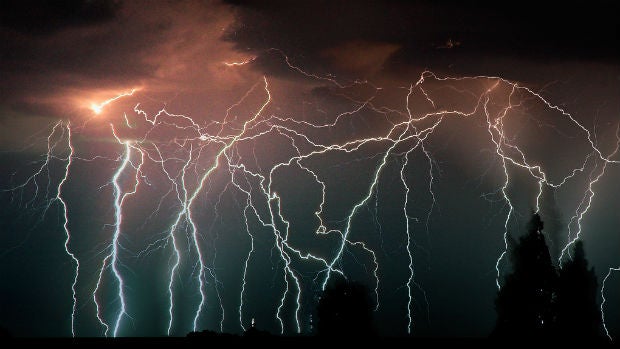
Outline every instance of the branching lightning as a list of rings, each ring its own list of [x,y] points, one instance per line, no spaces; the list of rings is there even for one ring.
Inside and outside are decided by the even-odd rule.
[[[43,208],[43,216],[55,201],[61,205],[62,219],[62,227],[65,237],[64,248],[66,253],[75,265],[75,269],[72,280],[71,287],[72,300],[71,319],[71,334],[75,338],[75,321],[77,305],[77,301],[76,288],[78,280],[80,268],[80,264],[76,255],[72,250],[70,245],[72,236],[69,226],[70,222],[67,203],[63,197],[63,190],[69,178],[71,167],[75,158],[75,151],[72,140],[72,132],[71,123],[67,121],[58,121],[52,128],[47,138],[47,150],[44,161],[34,174],[30,176],[22,183],[5,191],[15,192],[26,189],[31,183],[34,187],[34,193],[31,199],[24,204],[25,207],[32,205],[39,196],[40,187],[38,182],[38,178],[45,173],[47,178],[45,198],[46,203]],[[52,178],[50,176],[50,167],[53,160],[65,161],[62,177],[59,182],[56,189],[56,194],[53,198],[49,199]],[[65,157],[56,154],[56,148],[60,146],[64,137],[68,153]],[[55,139],[58,133],[59,137]]]
[[[218,207],[225,192],[230,191],[243,198],[239,213],[245,229],[247,253],[244,258],[236,312],[240,329],[245,330],[248,324],[246,310],[249,285],[246,279],[259,244],[257,230],[268,231],[273,242],[274,270],[278,271],[282,287],[273,313],[282,333],[292,327],[295,332],[304,332],[310,326],[302,320],[306,282],[301,266],[317,270],[312,281],[318,292],[325,289],[335,274],[347,278],[347,254],[354,254],[374,283],[377,312],[380,308],[381,264],[372,244],[356,234],[361,210],[374,203],[377,212],[379,184],[388,180],[386,173],[397,158],[402,197],[403,234],[408,274],[405,281],[407,334],[415,328],[414,287],[424,295],[428,313],[428,299],[416,276],[416,260],[412,209],[415,203],[411,193],[422,187],[432,199],[424,221],[428,235],[438,200],[434,188],[437,183],[431,144],[435,131],[454,118],[481,120],[502,177],[501,184],[494,194],[503,202],[503,247],[495,264],[497,288],[501,287],[502,262],[508,251],[508,235],[516,210],[510,187],[515,173],[528,176],[538,187],[532,204],[539,212],[544,187],[559,189],[579,176],[585,176],[588,184],[568,226],[568,236],[559,259],[565,258],[569,248],[583,233],[582,223],[595,197],[595,186],[605,174],[607,166],[619,165],[620,160],[613,160],[620,147],[620,125],[616,133],[616,147],[608,154],[596,144],[595,135],[570,114],[529,88],[494,76],[441,77],[425,70],[416,82],[405,88],[407,93],[400,109],[381,106],[375,101],[382,88],[363,80],[344,85],[333,77],[305,72],[280,51],[273,49],[282,55],[285,64],[304,79],[332,87],[351,102],[352,107],[324,122],[277,115],[269,79],[265,76],[227,109],[221,121],[213,121],[204,125],[189,116],[170,113],[165,108],[151,115],[136,104],[132,112],[123,114],[123,124],[110,123],[114,144],[123,148],[110,183],[113,195],[114,232],[103,253],[92,297],[104,335],[119,336],[130,313],[122,257],[124,237],[130,238],[132,232],[124,229],[123,222],[128,213],[124,203],[141,189],[149,163],[164,175],[169,189],[161,194],[157,208],[147,219],[157,215],[166,199],[173,195],[178,208],[162,236],[135,255],[142,257],[158,249],[168,250],[170,261],[167,274],[168,323],[164,333],[174,335],[179,305],[177,290],[186,259],[195,265],[191,282],[196,285],[197,306],[193,310],[190,330],[197,331],[205,325],[209,280],[213,281],[221,313],[219,328],[224,331],[225,308],[215,265],[215,249],[205,247],[201,217],[203,204],[216,196],[215,217],[219,215]],[[588,155],[558,180],[552,180],[548,169],[538,163],[515,140],[508,125],[512,114],[527,103],[539,103],[548,111],[560,116],[579,132],[590,147]],[[80,263],[70,245],[70,210],[63,196],[75,155],[70,122],[61,120],[53,126],[47,139],[47,152],[43,164],[20,185],[10,188],[14,193],[33,185],[35,193],[25,206],[31,205],[39,196],[39,177],[47,175],[47,191],[52,181],[49,172],[50,162],[55,159],[65,161],[64,174],[57,186],[56,195],[45,207],[56,201],[62,206],[66,253],[75,264],[72,292],[71,332],[75,337],[76,293]],[[300,171],[319,189],[320,202],[312,211],[317,222],[313,238],[337,240],[331,251],[316,253],[294,243],[295,225],[286,214],[286,193],[279,191],[279,176],[289,170]],[[326,218],[330,209],[329,196],[334,190],[315,163],[330,156],[341,155],[360,160],[367,149],[375,149],[368,182],[341,220],[335,223]],[[330,141],[329,133],[366,113],[374,113],[390,120],[391,126],[370,137]],[[285,141],[290,155],[263,168],[253,148],[270,137]],[[464,108],[443,109],[436,86],[455,90],[475,102]],[[106,319],[100,293],[110,271],[116,289],[113,319]],[[417,153],[424,157],[429,181],[422,185],[411,184],[412,156]],[[90,104],[95,115],[120,98],[137,98],[134,89],[100,103]],[[359,101],[346,93],[353,86],[368,86],[375,94]],[[262,101],[243,119],[235,110],[256,97]],[[162,129],[173,129],[177,134],[164,142],[153,135]],[[226,184],[219,197],[211,192],[211,186],[224,175]],[[222,63],[232,69],[254,63],[256,56],[243,61]],[[125,138],[120,130],[140,130],[146,126],[143,136]],[[59,157],[60,137],[65,137],[69,154],[65,157]],[[603,282],[601,312],[604,321],[605,282],[616,268],[610,268]],[[486,86],[481,90],[463,90],[454,86],[472,83]],[[187,235],[187,250],[183,250],[182,233]],[[243,153],[246,149],[252,149],[253,159]]]

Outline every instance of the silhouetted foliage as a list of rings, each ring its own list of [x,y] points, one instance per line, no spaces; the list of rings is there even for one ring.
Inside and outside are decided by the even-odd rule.
[[[554,296],[555,284],[557,279],[556,272],[551,260],[548,248],[542,233],[544,225],[538,214],[534,214],[528,226],[528,233],[520,238],[519,242],[511,244],[510,258],[513,268],[512,273],[507,276],[504,284],[498,293],[496,301],[496,308],[498,317],[494,336],[527,338],[549,336],[553,326],[554,317],[552,304]]]
[[[597,302],[597,295],[598,283],[594,268],[588,268],[588,262],[585,257],[583,242],[577,241],[574,246],[572,258],[563,264],[560,270],[557,287],[556,310],[557,315],[556,326],[559,335],[565,338],[593,338],[602,337],[602,323],[600,311]]]
[[[602,323],[597,302],[597,278],[593,268],[589,268],[582,242],[578,240],[574,246],[572,257],[562,265],[558,273],[552,262],[543,232],[544,225],[538,214],[534,214],[528,226],[528,233],[517,242],[509,236],[510,256],[513,270],[507,277],[496,298],[497,322],[493,336],[516,338],[542,338],[554,336],[563,338],[602,339]]]
[[[187,336],[189,338],[224,338],[239,337],[238,335],[227,333],[218,332],[210,330],[203,330],[201,331],[196,331],[188,333]]]
[[[370,336],[374,334],[372,326],[372,303],[367,288],[363,285],[355,282],[343,281],[338,281],[326,288],[318,304],[317,311],[317,335],[322,336]]]
[[[243,336],[247,338],[257,338],[262,337],[260,338],[266,337],[270,337],[271,335],[270,333],[266,331],[260,330],[255,326],[255,320],[253,319],[250,327],[244,331]]]
[[[556,189],[552,187],[545,187],[543,197],[544,198],[541,203],[541,209],[545,213],[544,217],[545,227],[544,231],[547,237],[547,241],[552,261],[556,260],[559,258],[566,231],[566,226],[556,200]]]

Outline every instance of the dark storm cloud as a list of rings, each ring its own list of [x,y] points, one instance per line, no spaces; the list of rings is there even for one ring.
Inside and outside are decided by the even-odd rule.
[[[8,0],[0,3],[0,33],[4,47],[0,60],[2,64],[0,68],[4,77],[9,79],[9,84],[16,78],[35,72],[45,70],[47,74],[62,70],[82,70],[92,68],[92,63],[85,67],[81,62],[90,62],[89,56],[94,52],[93,47],[106,44],[102,39],[102,35],[94,36],[86,34],[81,37],[90,36],[88,45],[79,47],[75,44],[80,43],[78,35],[69,35],[63,36],[63,40],[55,40],[52,36],[60,31],[83,30],[89,30],[94,26],[106,23],[115,19],[121,7],[119,2],[102,0],[90,1],[75,0],[67,1]],[[32,88],[36,89],[38,84],[37,77],[30,84]]]
[[[325,52],[340,46],[358,42],[390,44],[400,48],[390,59],[388,68],[398,71],[401,65],[429,66],[439,61],[447,65],[452,62],[492,55],[548,61],[587,60],[617,63],[618,54],[618,26],[612,1],[566,2],[560,4],[531,1],[508,2],[476,1],[363,1],[294,1],[275,0],[269,1],[238,0],[229,2],[237,6],[237,21],[228,31],[226,38],[235,43],[238,50],[259,52],[274,47],[285,51],[297,62],[314,71],[339,68]],[[273,67],[275,73],[281,72],[281,68]]]
[[[581,5],[565,4],[561,8],[545,7],[528,0],[506,5],[485,1],[479,2],[385,1],[229,1],[224,7],[220,2],[198,1],[165,2],[97,0],[91,1],[25,1],[9,0],[0,3],[0,76],[4,77],[0,89],[0,118],[9,112],[57,116],[66,116],[66,111],[50,110],[50,104],[65,106],[71,104],[57,96],[96,89],[112,91],[100,97],[110,98],[114,93],[147,84],[150,89],[184,90],[206,86],[203,82],[224,71],[229,81],[232,70],[222,70],[222,61],[243,61],[256,56],[250,65],[254,72],[289,79],[304,79],[284,64],[283,53],[290,57],[292,63],[307,71],[320,76],[334,75],[339,79],[367,79],[382,85],[387,80],[410,79],[426,68],[455,75],[500,75],[510,79],[530,82],[537,79],[545,83],[555,79],[540,73],[549,70],[540,63],[579,60],[617,65],[617,25],[608,1],[596,1]]]
[[[145,46],[136,40],[119,40],[118,31],[112,24],[117,21],[123,7],[120,2],[103,0],[87,1],[74,0],[68,1],[10,1],[2,1],[0,12],[0,38],[3,42],[3,50],[0,56],[0,73],[3,77],[3,83],[0,87],[0,102],[4,116],[9,112],[31,114],[50,115],[48,104],[54,95],[65,89],[78,89],[96,80],[103,86],[109,85],[120,76],[129,80],[145,75],[147,73],[125,47],[132,44],[137,52]],[[128,34],[139,34],[135,28],[128,28]]]
[[[112,0],[65,0],[61,1],[43,0],[6,0],[0,3],[0,26],[14,30],[21,33],[36,35],[48,35],[56,31],[69,27],[80,27],[111,20],[115,17],[120,7],[120,2]]]
[[[3,79],[0,89],[0,118],[10,115],[46,115],[56,117],[66,117],[76,113],[76,99],[85,98],[106,99],[131,88],[140,86],[152,92],[166,88],[172,90],[191,89],[203,75],[212,72],[212,65],[221,62],[231,50],[231,44],[218,41],[221,31],[233,21],[227,7],[215,2],[194,1],[172,2],[158,2],[156,7],[149,1],[97,1],[16,1],[2,2],[0,32],[2,51],[0,55],[0,75]]]

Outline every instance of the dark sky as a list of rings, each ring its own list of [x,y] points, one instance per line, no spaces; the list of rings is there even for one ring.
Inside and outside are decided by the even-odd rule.
[[[1,97],[3,106],[13,111],[49,112],[47,108],[60,91],[81,89],[95,81],[98,88],[115,87],[125,82],[133,83],[156,79],[170,79],[167,73],[179,75],[172,67],[180,61],[193,61],[197,67],[221,54],[212,52],[224,50],[262,56],[271,48],[280,49],[301,65],[317,73],[327,72],[352,79],[365,78],[377,73],[398,75],[411,67],[441,69],[449,68],[458,73],[500,75],[513,79],[542,80],[543,84],[556,77],[540,77],[539,72],[515,72],[514,61],[522,61],[521,65],[549,65],[569,62],[613,64],[618,60],[618,30],[611,1],[572,2],[561,6],[544,5],[536,1],[523,1],[508,5],[492,1],[454,2],[414,1],[365,1],[361,4],[349,1],[234,1],[224,5],[207,2],[183,1],[175,5],[168,3],[156,6],[118,1],[9,1],[3,1],[0,20],[3,45],[1,64],[3,80]],[[274,60],[267,59],[260,66],[266,73],[290,73]],[[201,58],[187,57],[193,53],[206,55]],[[225,43],[205,42],[206,37]],[[448,40],[454,43],[453,49],[447,49]]]
[[[301,330],[307,333],[323,276],[319,264],[293,257],[290,275],[278,249],[278,235],[260,222],[270,214],[259,180],[231,172],[233,162],[267,178],[274,165],[313,148],[311,144],[272,125],[295,129],[317,144],[340,144],[356,139],[381,137],[407,114],[407,92],[426,69],[435,73],[409,99],[414,117],[435,111],[470,110],[497,79],[440,80],[445,77],[497,76],[529,89],[510,95],[510,83],[503,81],[489,97],[489,110],[498,112],[512,97],[517,105],[506,122],[507,139],[543,168],[550,181],[560,181],[575,169],[584,168],[553,193],[545,191],[542,201],[543,219],[559,222],[549,236],[557,251],[579,224],[570,220],[590,203],[588,187],[605,163],[591,154],[594,145],[605,156],[613,153],[620,114],[620,63],[617,20],[613,1],[568,2],[554,5],[530,0],[511,3],[492,1],[81,1],[1,1],[0,7],[0,189],[22,187],[0,193],[0,327],[21,336],[71,336],[72,285],[76,265],[65,251],[62,206],[56,196],[68,159],[67,131],[71,128],[75,160],[63,189],[72,237],[69,247],[81,264],[76,284],[75,333],[80,336],[99,336],[105,333],[92,298],[101,267],[111,250],[115,221],[113,178],[127,151],[110,132],[111,124],[122,140],[133,140],[129,166],[117,178],[121,192],[130,192],[137,177],[141,188],[125,202],[118,256],[120,273],[125,281],[127,310],[118,335],[166,335],[168,323],[170,269],[175,264],[169,227],[183,210],[183,159],[190,157],[187,190],[198,190],[201,176],[214,162],[223,143],[203,143],[196,133],[232,139],[255,114],[259,117],[249,132],[257,139],[243,139],[227,153],[229,166],[219,166],[198,193],[193,217],[198,227],[195,237],[186,216],[174,232],[181,255],[172,293],[177,304],[171,334],[183,335],[191,329],[203,279],[206,301],[197,328],[240,332],[239,303],[244,300],[241,323],[253,318],[268,331],[280,332],[280,315],[285,332],[295,332],[295,292],[281,293],[297,277],[301,286],[299,315]],[[380,142],[350,152],[313,156],[301,163],[319,177],[294,164],[273,173],[272,206],[278,204],[288,224],[290,245],[329,260],[338,252],[338,233],[319,234],[319,215],[327,228],[343,232],[352,211],[351,241],[363,241],[377,259],[379,309],[375,312],[380,333],[396,335],[406,334],[408,289],[412,289],[413,334],[423,336],[486,336],[494,324],[495,263],[503,248],[503,234],[508,208],[501,195],[504,172],[481,109],[469,117],[446,116],[421,148],[405,155],[414,143],[399,144],[387,158],[375,187],[372,178],[389,146]],[[610,267],[617,267],[618,205],[619,156],[612,155],[601,178],[592,187],[595,195],[581,222],[586,251],[601,280]],[[506,190],[515,207],[507,226],[518,236],[535,202],[537,184],[529,172],[508,164],[511,180]],[[373,258],[359,245],[349,245],[335,266],[374,291]],[[115,275],[108,264],[98,293],[103,321],[113,325],[121,306]],[[606,308],[610,333],[619,335],[619,276],[609,277]],[[150,125],[134,107],[139,103],[150,119],[160,109],[192,119],[164,115],[162,124]],[[135,93],[103,105],[99,114],[91,107],[134,89]],[[411,184],[406,207],[404,188],[401,175]],[[48,134],[52,144],[51,159],[40,173],[48,152]],[[141,151],[149,155],[136,178]],[[335,123],[329,127],[313,128],[304,123]],[[322,190],[325,183],[325,206],[318,216]],[[245,209],[248,193],[257,213]],[[403,206],[411,222],[407,237]],[[273,223],[280,232],[287,231],[285,222]],[[242,288],[245,260],[250,260]],[[356,208],[372,187],[370,198]],[[413,268],[416,283],[407,282]]]

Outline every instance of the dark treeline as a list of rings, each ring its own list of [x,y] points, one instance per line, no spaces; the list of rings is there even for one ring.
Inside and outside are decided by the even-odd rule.
[[[582,241],[575,242],[569,258],[557,268],[553,264],[543,231],[544,224],[539,215],[535,213],[529,223],[527,233],[517,241],[509,236],[509,257],[512,264],[512,271],[505,279],[496,299],[497,323],[491,337],[522,339],[542,338],[581,339],[603,340],[601,316],[597,302],[597,290],[598,284],[594,268],[589,268]]]
[[[287,337],[302,337],[315,336],[321,338],[341,337],[352,338],[368,338],[376,335],[373,323],[374,306],[368,288],[363,284],[350,280],[334,277],[323,292],[319,300],[316,310],[316,321],[313,325],[313,331],[307,334],[295,335]],[[259,329],[252,319],[252,325],[240,336],[207,330],[188,334],[188,337],[196,338],[200,337],[223,338],[239,337],[244,338],[258,338],[279,337]]]
[[[528,225],[526,234],[517,240],[508,235],[508,256],[512,267],[498,292],[496,300],[497,322],[490,338],[529,341],[536,339],[545,339],[564,342],[574,339],[605,342],[606,338],[603,334],[601,315],[597,301],[598,282],[593,268],[588,266],[582,241],[576,241],[567,253],[564,263],[557,267],[553,263],[550,251],[544,234],[544,224],[539,215],[534,214]],[[335,277],[321,295],[315,313],[316,317],[312,333],[290,337],[295,338],[314,336],[318,338],[339,337],[366,339],[377,335],[373,325],[373,303],[368,288],[357,282]],[[260,330],[253,325],[240,338],[270,338],[279,337]],[[233,336],[210,331],[189,334],[193,337],[212,337]]]

